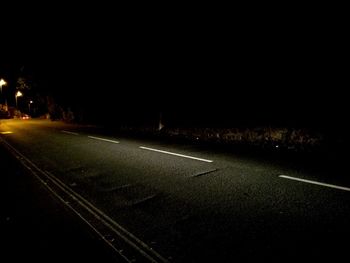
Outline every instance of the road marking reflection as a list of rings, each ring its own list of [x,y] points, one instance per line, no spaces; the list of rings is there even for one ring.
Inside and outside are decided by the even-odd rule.
[[[306,183],[308,183],[323,186],[337,189],[346,191],[350,191],[350,188],[336,185],[324,183],[319,182],[310,180],[303,179],[289,176],[283,175],[279,175],[280,178],[283,178],[298,181]]]
[[[212,160],[204,159],[191,156],[181,154],[165,151],[152,148],[141,146],[139,148],[146,150],[157,152],[158,152],[171,155],[187,158],[196,160],[206,162],[213,162]]]
[[[62,130],[61,132],[73,135],[80,135],[77,133],[68,131]]]
[[[112,140],[101,138],[100,137],[88,136],[88,137],[92,139],[104,141],[118,144],[120,142],[118,141]]]

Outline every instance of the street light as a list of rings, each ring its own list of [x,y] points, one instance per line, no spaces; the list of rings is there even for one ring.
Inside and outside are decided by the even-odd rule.
[[[0,83],[1,95],[2,93],[2,86],[6,85],[7,83],[4,79],[0,79]]]
[[[18,90],[16,94],[15,95],[16,103],[16,107],[18,110],[18,106],[17,97],[20,97],[24,95],[19,91]]]
[[[28,104],[29,114],[31,114],[31,105],[33,102],[31,99]]]
[[[2,97],[2,87],[5,85],[7,85],[7,83],[4,79],[0,79],[0,85],[1,95]],[[1,97],[0,103],[1,104],[2,103],[2,99]],[[6,105],[6,101],[5,99],[5,103]]]

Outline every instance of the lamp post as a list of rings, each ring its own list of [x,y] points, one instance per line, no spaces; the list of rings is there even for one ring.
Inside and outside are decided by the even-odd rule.
[[[31,99],[28,104],[29,114],[30,116],[31,114],[31,105],[33,102]]]
[[[19,91],[17,91],[17,93],[15,94],[16,106],[17,110],[18,108],[18,104],[17,97],[20,97],[24,95]]]
[[[0,83],[1,95],[2,93],[2,86],[6,85],[7,83],[4,79],[0,79]]]
[[[0,79],[0,84],[1,96],[2,98],[2,87],[5,85],[7,85],[7,83],[4,79]],[[1,97],[0,103],[2,103],[2,99]]]

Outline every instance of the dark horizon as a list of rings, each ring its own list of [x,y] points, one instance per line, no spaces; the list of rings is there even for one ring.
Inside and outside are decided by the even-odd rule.
[[[210,68],[197,64],[197,69],[190,74],[183,73],[190,71],[189,67],[182,67],[178,64],[171,67],[172,71],[157,67],[157,72],[145,67],[141,69],[136,67],[125,69],[106,64],[102,61],[93,61],[88,64],[77,62],[72,64],[57,63],[53,62],[38,65],[30,64],[20,64],[8,67],[6,73],[6,65],[1,68],[4,73],[0,76],[9,79],[9,89],[15,90],[14,82],[20,75],[29,76],[35,84],[34,90],[44,95],[51,95],[61,106],[83,109],[93,115],[106,115],[113,116],[114,111],[134,114],[140,112],[151,113],[163,112],[170,115],[176,114],[185,120],[187,115],[189,123],[194,117],[199,124],[205,124],[206,119],[211,124],[222,126],[246,123],[286,125],[326,126],[335,123],[341,126],[345,125],[347,100],[334,68],[331,72],[324,72],[328,69],[318,67],[304,76],[296,76],[298,70],[287,73],[294,68],[290,66],[287,71],[275,68],[273,75],[267,70],[255,70],[250,68],[246,71],[228,73],[224,74],[225,65],[219,68]]]
[[[217,28],[210,27],[191,29],[158,31],[154,28],[148,32],[143,26],[137,31],[125,30],[118,35],[106,34],[107,28],[101,31],[83,31],[78,34],[72,29],[41,37],[14,49],[8,59],[3,59],[0,69],[0,77],[9,79],[9,87],[14,94],[16,79],[22,75],[29,77],[37,92],[44,96],[51,95],[60,106],[86,112],[93,120],[113,118],[116,114],[134,117],[141,112],[145,115],[163,113],[181,121],[185,124],[226,126],[245,125],[276,125],[299,126],[343,129],[346,125],[348,101],[345,91],[344,45],[340,35],[328,28],[313,28],[299,23],[296,27],[277,25],[265,28],[261,25],[255,24],[236,31],[227,31],[227,27]]]

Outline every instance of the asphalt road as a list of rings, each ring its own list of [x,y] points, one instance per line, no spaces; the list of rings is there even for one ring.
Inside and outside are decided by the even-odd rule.
[[[28,162],[44,173],[57,179],[102,214],[127,231],[128,236],[137,237],[136,243],[152,251],[156,251],[160,261],[181,262],[226,262],[256,260],[283,260],[328,259],[335,261],[347,257],[348,239],[350,232],[350,183],[348,172],[337,169],[324,171],[316,170],[312,171],[274,159],[254,158],[207,147],[177,143],[163,140],[140,139],[121,137],[102,129],[67,124],[45,120],[1,120],[0,131],[2,139]]]
[[[109,250],[101,240],[91,233],[84,222],[74,214],[63,204],[53,196],[49,195],[47,189],[19,164],[17,160],[9,155],[0,142],[0,167],[1,171],[0,212],[0,258],[1,262],[67,262],[83,261],[88,262],[95,261],[112,262],[118,258]]]

